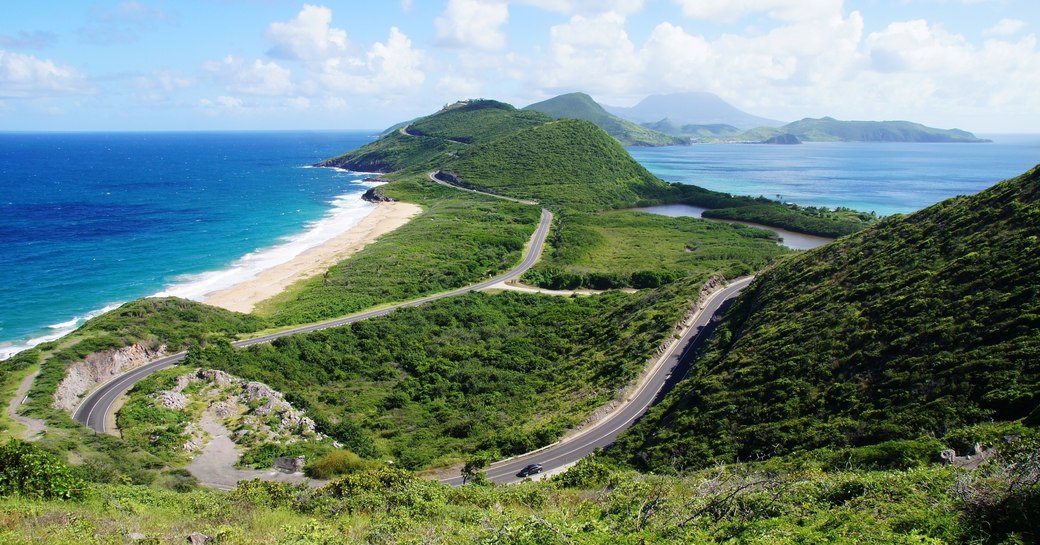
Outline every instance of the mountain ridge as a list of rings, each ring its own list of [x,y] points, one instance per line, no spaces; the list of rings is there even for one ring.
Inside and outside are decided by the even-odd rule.
[[[526,106],[522,109],[542,112],[554,118],[567,118],[580,119],[593,122],[625,146],[653,146],[688,145],[690,140],[678,136],[674,136],[645,127],[611,114],[587,94],[577,92],[558,96]]]

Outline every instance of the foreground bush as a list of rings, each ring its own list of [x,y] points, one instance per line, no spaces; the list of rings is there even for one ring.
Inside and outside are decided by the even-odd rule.
[[[12,439],[0,448],[0,496],[17,495],[40,499],[77,499],[82,496],[84,489],[84,482],[72,472],[69,467],[54,455],[25,442]]]

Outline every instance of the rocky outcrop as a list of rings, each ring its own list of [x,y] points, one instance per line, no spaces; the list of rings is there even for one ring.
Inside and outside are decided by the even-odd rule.
[[[54,395],[53,407],[60,410],[71,411],[78,405],[81,396],[96,386],[124,372],[166,355],[166,345],[150,346],[135,344],[118,349],[101,351],[91,354],[82,361],[70,365],[63,380],[59,384]]]
[[[385,195],[377,188],[371,188],[362,195],[362,199],[369,202],[379,203],[384,202],[395,202],[395,199]]]

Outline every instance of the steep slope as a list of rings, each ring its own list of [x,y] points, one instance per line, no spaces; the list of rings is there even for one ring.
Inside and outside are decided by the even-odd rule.
[[[524,129],[499,139],[462,150],[447,163],[447,168],[470,185],[493,192],[520,198],[537,200],[543,204],[566,206],[582,210],[595,210],[633,206],[644,200],[662,198],[670,194],[671,187],[653,175],[629,156],[622,146],[591,122],[571,119],[562,119]]]
[[[828,117],[818,119],[806,118],[777,128],[761,127],[737,136],[736,139],[749,141],[763,140],[782,134],[791,134],[803,141],[829,142],[836,141],[892,142],[966,143],[989,142],[978,138],[972,133],[957,129],[938,129],[907,121],[843,121]]]
[[[973,196],[947,200],[910,216],[892,218],[820,249],[788,259],[756,280],[726,317],[709,351],[694,363],[692,374],[618,446],[619,455],[651,468],[704,466],[715,461],[776,455],[821,447],[857,446],[924,436],[949,437],[976,423],[1038,417],[1040,394],[1040,167]]]
[[[706,92],[687,92],[683,93],[661,94],[648,96],[633,107],[619,107],[605,106],[606,110],[613,114],[638,123],[653,123],[666,118],[679,125],[694,124],[706,125],[711,124],[729,124],[745,130],[761,126],[780,126],[783,122],[752,115],[735,108],[716,95]]]
[[[685,145],[689,143],[687,139],[662,133],[657,131],[620,118],[608,112],[585,93],[569,93],[527,106],[524,110],[541,112],[558,119],[563,118],[580,119],[592,122],[626,146],[654,146]]]

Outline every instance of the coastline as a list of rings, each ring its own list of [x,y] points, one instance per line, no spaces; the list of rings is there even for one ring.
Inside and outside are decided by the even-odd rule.
[[[330,267],[368,245],[382,235],[403,226],[422,210],[418,205],[399,202],[380,202],[358,222],[342,233],[297,255],[288,261],[262,271],[251,278],[246,279],[227,288],[205,294],[200,301],[204,303],[234,311],[246,313],[251,312],[257,304],[280,293],[295,282],[321,274]]]

